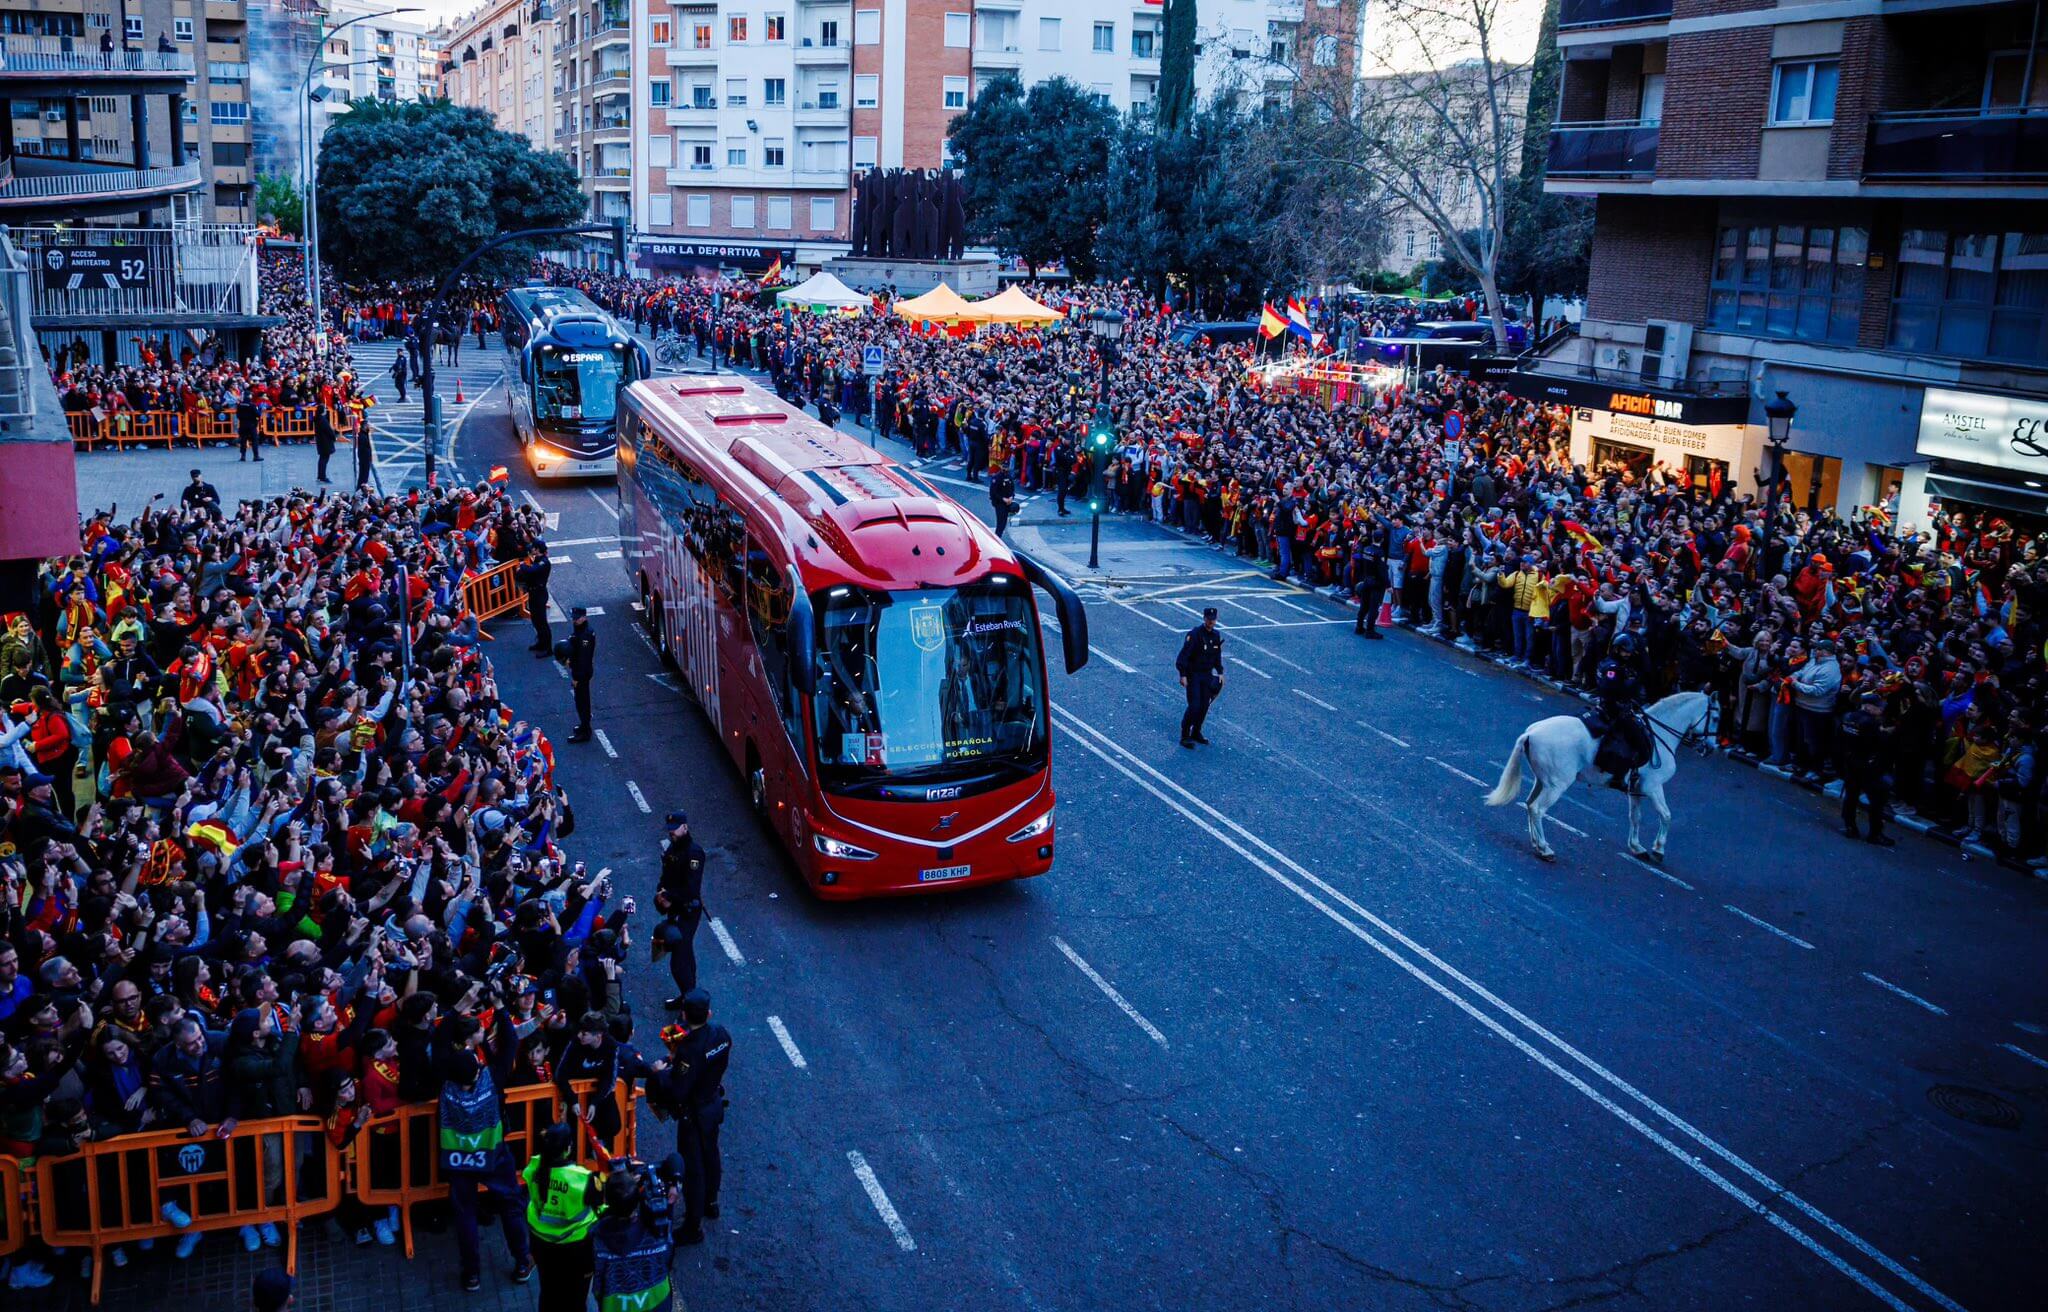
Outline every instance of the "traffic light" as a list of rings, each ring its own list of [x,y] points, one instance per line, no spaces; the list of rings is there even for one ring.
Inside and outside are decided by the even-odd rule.
[[[1116,434],[1108,406],[1098,406],[1091,423],[1088,436],[1088,443],[1091,453],[1099,459],[1107,454],[1114,445]]]

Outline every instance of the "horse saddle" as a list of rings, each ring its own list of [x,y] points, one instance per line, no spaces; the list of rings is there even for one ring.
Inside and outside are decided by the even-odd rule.
[[[1628,712],[1611,715],[1600,709],[1589,711],[1583,717],[1589,731],[1599,745],[1594,761],[1595,768],[1611,775],[1622,775],[1646,765],[1651,757],[1651,732],[1642,710],[1631,708]]]

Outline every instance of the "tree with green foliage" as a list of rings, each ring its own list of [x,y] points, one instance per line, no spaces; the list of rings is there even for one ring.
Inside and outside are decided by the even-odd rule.
[[[443,101],[389,104],[365,101],[334,121],[322,138],[318,170],[321,254],[345,280],[398,280],[441,277],[478,246],[504,231],[572,225],[584,219],[587,205],[569,161],[559,154],[535,151],[525,137],[498,129],[488,113]],[[484,278],[506,278],[524,269],[536,252],[524,243],[514,243],[485,258],[476,271]]]
[[[1103,225],[1105,186],[1116,119],[1113,112],[1077,85],[1059,76],[1022,91],[1014,75],[991,82],[949,126],[949,149],[963,166],[970,237],[1023,260],[1035,276],[1038,268],[1059,260],[1077,280],[1093,276],[1097,230]]]
[[[289,174],[262,173],[257,176],[254,197],[254,212],[259,221],[274,224],[282,234],[294,237],[302,235],[304,228],[304,196],[299,184]]]
[[[1161,73],[1156,100],[1156,114],[1161,130],[1171,132],[1184,129],[1195,109],[1195,66],[1198,13],[1197,0],[1166,0],[1162,22]]]

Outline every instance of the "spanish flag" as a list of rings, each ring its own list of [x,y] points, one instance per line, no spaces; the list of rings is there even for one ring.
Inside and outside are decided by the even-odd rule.
[[[1288,321],[1269,304],[1263,304],[1260,320],[1260,332],[1262,337],[1269,339],[1276,337],[1288,330]]]
[[[187,837],[212,847],[217,851],[224,862],[232,859],[240,844],[234,832],[221,822],[214,820],[206,820],[189,825],[185,833]]]
[[[1566,519],[1561,525],[1566,534],[1585,549],[1599,549],[1602,544],[1599,538],[1579,523]]]
[[[509,467],[502,465],[496,465],[489,470],[488,481],[494,483],[509,482]]]
[[[780,282],[782,275],[782,261],[778,255],[761,277],[760,285],[764,287],[776,285]]]

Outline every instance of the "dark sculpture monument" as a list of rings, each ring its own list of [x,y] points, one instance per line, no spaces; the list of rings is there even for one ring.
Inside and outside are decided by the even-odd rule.
[[[855,177],[849,255],[826,262],[828,267],[851,286],[864,290],[890,289],[913,295],[945,281],[966,294],[986,294],[995,290],[995,265],[990,261],[965,259],[966,219],[962,178],[949,170],[876,168]]]

